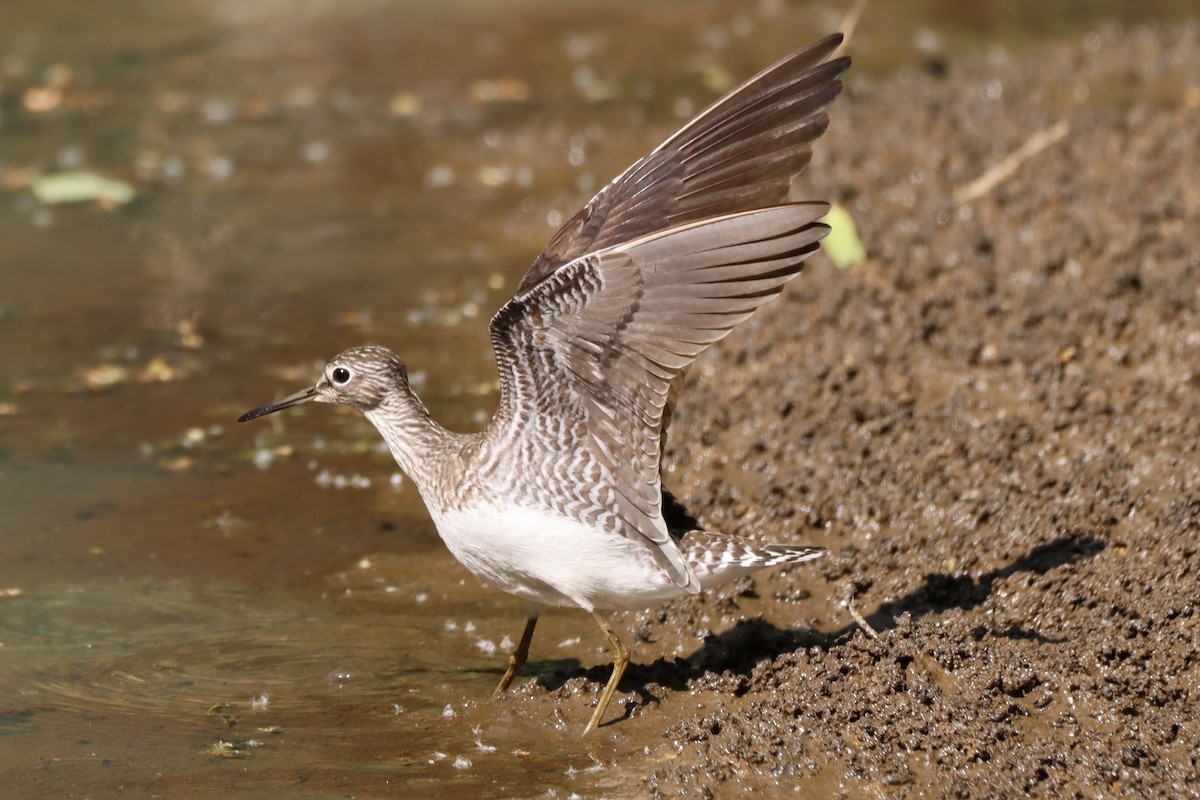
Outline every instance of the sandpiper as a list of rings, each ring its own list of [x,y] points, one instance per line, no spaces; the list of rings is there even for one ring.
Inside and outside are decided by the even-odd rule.
[[[722,533],[702,531],[661,485],[660,464],[665,433],[683,373],[700,353],[783,289],[827,234],[825,202],[788,202],[791,179],[811,158],[811,145],[828,127],[827,107],[838,95],[849,58],[832,58],[843,37],[834,34],[781,60],[715,102],[650,154],[633,164],[559,229],[489,325],[501,382],[499,408],[481,433],[459,434],[440,427],[411,388],[405,366],[391,350],[372,345],[351,348],[331,360],[314,386],[244,414],[240,423],[308,401],[345,404],[360,410],[382,434],[401,469],[414,481],[450,553],[483,581],[532,603],[522,637],[495,692],[504,692],[526,660],[539,613],[546,606],[574,606],[591,613],[614,651],[613,670],[583,733],[597,728],[629,662],[629,652],[600,611],[641,608],[697,592],[772,565],[809,561],[823,554],[823,548],[757,543]]]

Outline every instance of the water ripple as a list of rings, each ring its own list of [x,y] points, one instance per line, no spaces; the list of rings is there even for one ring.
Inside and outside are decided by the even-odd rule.
[[[431,632],[408,626],[414,614],[351,613],[337,601],[313,602],[292,595],[199,586],[187,580],[126,582],[42,590],[3,600],[0,622],[0,698],[8,712],[45,707],[83,713],[127,712],[173,714],[227,704],[248,709],[306,704],[323,695],[338,694],[357,703],[395,704],[396,696],[427,680],[444,678],[445,655],[427,641]]]

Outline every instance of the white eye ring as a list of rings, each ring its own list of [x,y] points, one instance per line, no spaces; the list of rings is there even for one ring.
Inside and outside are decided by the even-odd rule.
[[[347,384],[353,378],[353,373],[348,368],[339,366],[334,368],[330,372],[330,378],[331,382],[339,386]]]

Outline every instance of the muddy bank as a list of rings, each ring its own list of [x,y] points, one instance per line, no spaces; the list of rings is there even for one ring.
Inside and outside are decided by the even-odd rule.
[[[852,209],[871,257],[848,272],[815,263],[784,297],[715,350],[695,371],[673,434],[668,481],[712,529],[829,546],[833,555],[818,566],[770,573],[711,596],[624,618],[643,655],[680,648],[692,658],[633,670],[623,689],[645,692],[627,724],[659,749],[642,788],[658,796],[728,796],[744,789],[801,790],[827,796],[1194,796],[1200,793],[1200,623],[1197,619],[1200,535],[1200,164],[1200,24],[1168,29],[1103,30],[1076,43],[1007,56],[998,52],[877,83],[853,79],[802,187],[806,196],[832,196]],[[1066,134],[972,201],[955,194],[1037,134],[1065,124]],[[871,640],[838,604],[849,597],[880,637]],[[595,691],[575,676],[556,695]],[[771,621],[742,622],[751,607]]]

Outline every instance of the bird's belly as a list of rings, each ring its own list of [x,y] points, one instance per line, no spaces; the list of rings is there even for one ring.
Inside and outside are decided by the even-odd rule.
[[[485,583],[538,604],[577,606],[586,609],[640,609],[685,594],[654,561],[648,546],[545,509],[479,505],[433,515],[439,533],[454,557]]]

